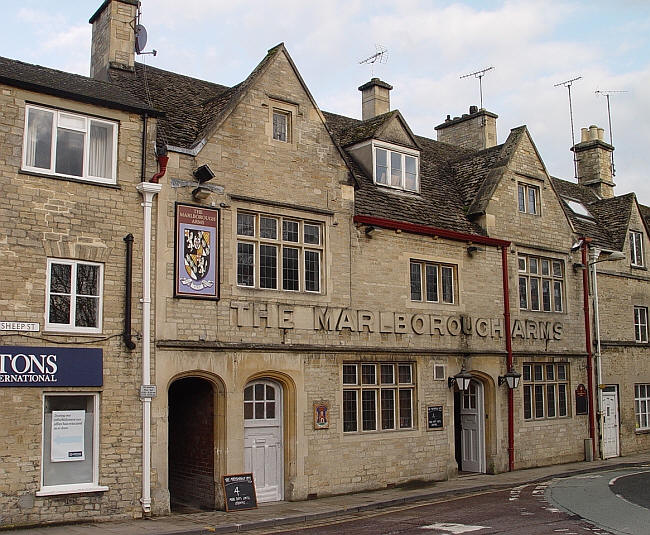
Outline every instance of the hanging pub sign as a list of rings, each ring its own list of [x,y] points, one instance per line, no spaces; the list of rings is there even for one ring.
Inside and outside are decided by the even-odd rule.
[[[0,346],[0,387],[23,387],[64,386],[94,387],[103,385],[103,350],[98,348],[40,347],[12,346]]]
[[[578,415],[584,415],[588,414],[588,402],[587,391],[584,384],[579,384],[575,391],[576,413]]]
[[[199,206],[177,203],[176,207],[175,256],[175,297],[183,297],[213,299],[218,299],[219,284],[218,280],[219,268],[218,270],[219,210]]]

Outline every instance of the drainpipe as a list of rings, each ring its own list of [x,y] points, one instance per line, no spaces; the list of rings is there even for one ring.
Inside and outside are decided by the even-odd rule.
[[[142,182],[135,187],[143,195],[143,235],[142,306],[142,386],[151,386],[150,360],[151,340],[150,328],[151,324],[151,242],[152,220],[152,206],[155,195],[161,191],[162,187],[157,181],[164,173],[168,158],[162,155],[159,159],[160,172],[153,176],[150,182]],[[150,392],[141,392],[141,400],[143,404],[143,433],[142,456],[142,494],[141,501],[143,512],[147,516],[151,511],[151,405],[152,397]]]
[[[596,460],[596,449],[595,428],[594,415],[593,392],[593,380],[592,347],[589,308],[589,296],[588,249],[591,238],[582,238],[582,263],[584,267],[583,271],[583,301],[585,329],[585,340],[587,355],[588,394],[589,414],[589,435],[592,442],[592,458]]]
[[[126,257],[125,262],[126,266],[125,271],[125,300],[124,323],[124,327],[123,340],[126,346],[130,350],[135,349],[136,345],[133,341],[132,336],[132,318],[131,314],[132,300],[132,253],[134,237],[130,232],[124,239],[126,246]]]
[[[513,366],[512,337],[510,314],[509,295],[508,268],[507,256],[508,252],[507,246],[501,246],[502,260],[503,293],[504,305],[504,321],[507,357],[507,370],[511,370]],[[508,471],[514,471],[514,394],[513,389],[508,388]]]

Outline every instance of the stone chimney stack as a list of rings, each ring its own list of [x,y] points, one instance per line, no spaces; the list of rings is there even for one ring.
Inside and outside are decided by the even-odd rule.
[[[497,144],[496,123],[497,115],[476,106],[470,106],[469,113],[452,119],[448,115],[445,122],[435,127],[437,134],[437,140],[464,148],[477,151],[492,147]]]
[[[90,77],[107,81],[109,69],[114,68],[133,71],[135,58],[135,37],[134,28],[139,0],[105,0],[89,21],[92,25],[92,39]]]
[[[362,120],[367,120],[390,111],[390,91],[394,88],[389,84],[382,81],[378,78],[373,78],[369,81],[358,88],[362,93]]]
[[[572,148],[576,156],[579,184],[592,188],[600,198],[614,198],[614,185],[612,171],[612,154],[614,147],[603,140],[605,130],[592,124],[590,128],[581,128],[581,141]]]

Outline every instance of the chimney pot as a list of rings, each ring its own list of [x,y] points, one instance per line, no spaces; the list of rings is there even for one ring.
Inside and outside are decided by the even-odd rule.
[[[604,129],[602,128],[598,128],[598,138],[600,141],[604,141]]]
[[[589,136],[590,140],[597,140],[598,138],[598,127],[595,125],[590,125],[589,130]]]
[[[582,127],[584,128],[581,128],[581,142],[585,142],[589,140],[589,131],[586,127]]]

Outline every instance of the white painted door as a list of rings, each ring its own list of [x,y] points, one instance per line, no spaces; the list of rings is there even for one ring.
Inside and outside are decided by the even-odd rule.
[[[258,503],[283,500],[283,440],[282,417],[282,389],[280,385],[272,381],[261,380],[248,384],[244,392],[244,441],[245,471],[253,473]]]
[[[617,391],[615,387],[606,387],[602,394],[603,440],[603,458],[619,457],[619,421]]]
[[[461,431],[462,471],[475,472],[484,472],[484,429],[483,390],[481,384],[472,380],[470,383],[469,388],[461,393],[461,409],[460,413],[461,421]]]

